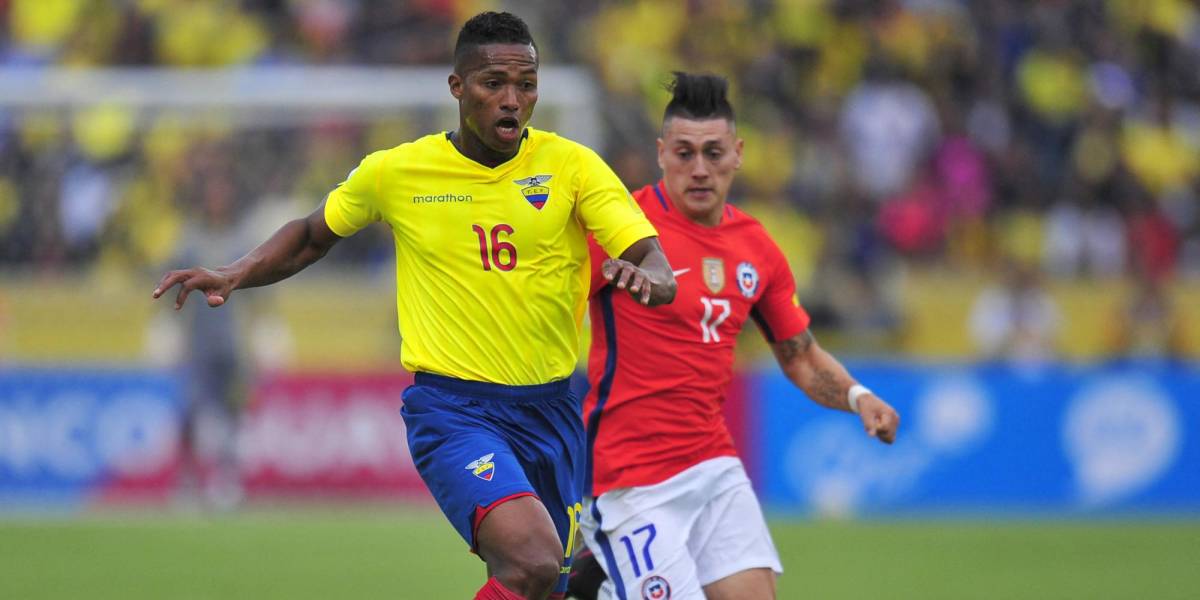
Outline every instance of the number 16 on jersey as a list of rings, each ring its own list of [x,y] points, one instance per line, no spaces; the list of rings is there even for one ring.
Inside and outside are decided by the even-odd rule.
[[[515,230],[510,225],[501,223],[491,228],[490,236],[483,226],[476,224],[471,226],[478,238],[479,249],[483,270],[490,271],[493,265],[499,270],[507,272],[513,270],[517,264],[517,249],[511,242],[499,239],[501,234],[511,236]]]

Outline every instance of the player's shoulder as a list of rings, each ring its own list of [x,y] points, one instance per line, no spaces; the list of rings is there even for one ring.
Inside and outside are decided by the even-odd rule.
[[[726,204],[726,219],[724,223],[727,232],[734,234],[739,238],[738,245],[760,248],[764,252],[772,254],[781,254],[777,244],[768,232],[765,226],[755,217],[741,208],[732,204]]]
[[[647,216],[658,215],[666,210],[666,201],[657,188],[658,183],[646,185],[638,189],[631,191],[631,195],[635,201]]]
[[[452,147],[448,140],[448,132],[438,132],[425,135],[413,140],[405,142],[391,148],[381,151],[388,154],[404,156],[409,155],[436,154],[444,153]]]
[[[397,145],[371,153],[364,161],[363,165],[369,168],[378,169],[379,176],[386,179],[396,177],[408,179],[414,177],[416,172],[427,172],[427,167],[431,165],[436,166],[444,164],[448,157],[457,151],[449,141],[447,132],[438,132],[429,134]]]
[[[550,131],[541,130],[528,126],[527,131],[529,143],[533,145],[534,152],[549,153],[555,153],[598,158],[598,154],[588,146]]]
[[[737,231],[751,235],[761,235],[769,238],[766,229],[758,219],[738,206],[731,204],[726,204],[726,219],[725,224],[730,228]]]
[[[441,133],[431,134],[387,148],[376,150],[370,153],[363,159],[363,163],[377,165],[398,158],[411,158],[440,152],[445,144],[441,142],[447,134]]]

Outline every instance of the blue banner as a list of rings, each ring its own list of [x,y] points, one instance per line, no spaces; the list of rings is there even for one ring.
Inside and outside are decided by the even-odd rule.
[[[824,409],[809,400],[776,370],[752,378],[758,432],[756,479],[768,508],[836,514],[985,511],[1097,513],[1115,511],[1190,513],[1200,511],[1200,369],[1193,365],[1159,363],[1088,366],[1048,365],[923,366],[911,363],[851,362],[847,365],[857,378],[897,408],[903,418],[898,441],[889,447],[866,436],[857,415]]]
[[[0,369],[0,501],[81,501],[108,488],[158,478],[176,466],[183,404],[176,382],[166,371],[119,371],[50,369]]]

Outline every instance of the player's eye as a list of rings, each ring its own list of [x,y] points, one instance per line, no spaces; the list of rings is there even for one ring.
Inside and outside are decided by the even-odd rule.
[[[712,160],[718,160],[722,155],[721,151],[711,150],[707,152],[707,156]]]
[[[522,85],[524,90],[534,90],[538,88],[536,82],[530,81],[525,81]]]
[[[679,151],[676,153],[678,157],[685,160],[690,158],[692,156],[692,152],[687,150]]]
[[[491,89],[495,89],[499,88],[501,84],[498,80],[488,80],[484,82],[485,86]]]

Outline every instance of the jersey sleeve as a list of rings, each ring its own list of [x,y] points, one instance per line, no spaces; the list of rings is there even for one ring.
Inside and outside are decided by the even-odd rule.
[[[773,343],[791,338],[805,331],[810,323],[810,317],[800,304],[793,275],[782,252],[775,243],[768,238],[769,247],[765,253],[768,264],[765,270],[768,275],[764,291],[751,310],[751,314],[767,341]]]
[[[597,244],[611,257],[618,257],[638,240],[657,236],[657,232],[616,175],[596,153],[585,147],[581,147],[579,153],[580,185],[577,208],[580,220],[584,226],[594,237]]]
[[[337,236],[346,237],[353,234],[369,224],[382,218],[377,206],[378,189],[383,160],[386,150],[369,154],[327,197],[324,213],[326,223]]]

